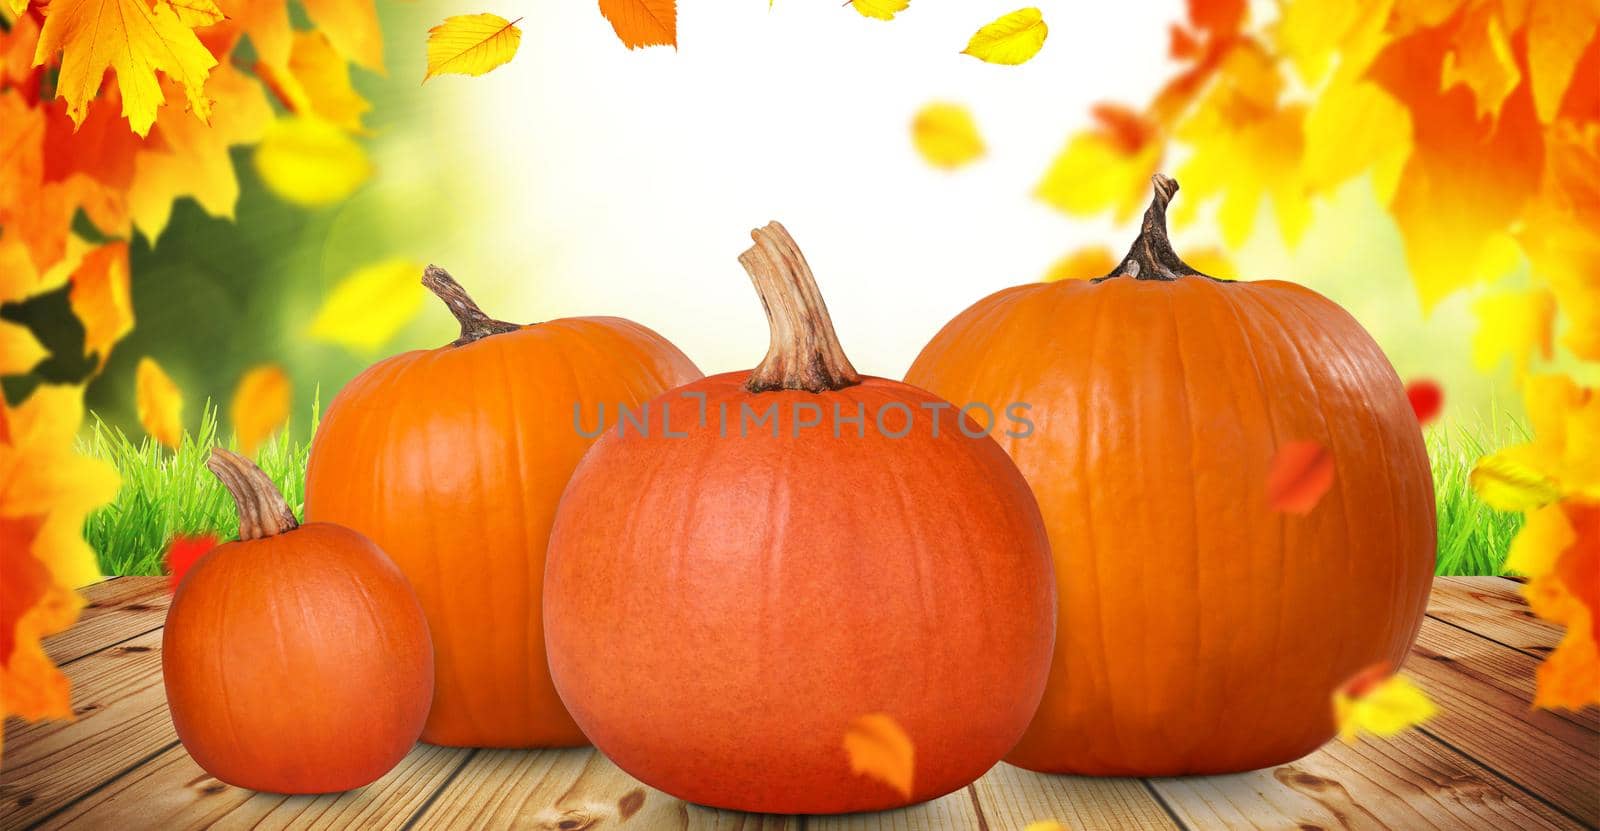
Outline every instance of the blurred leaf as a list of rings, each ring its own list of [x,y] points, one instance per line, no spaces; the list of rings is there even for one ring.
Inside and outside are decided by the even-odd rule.
[[[1107,246],[1091,246],[1071,251],[1052,265],[1044,278],[1043,282],[1051,282],[1092,279],[1104,276],[1117,267],[1119,261]]]
[[[1331,453],[1318,441],[1304,440],[1288,442],[1281,446],[1273,458],[1268,474],[1266,488],[1269,502],[1273,510],[1300,515],[1309,513],[1320,501],[1330,488],[1335,478],[1335,466]]]
[[[320,119],[306,116],[279,118],[269,127],[254,154],[255,166],[263,181],[276,195],[292,203],[312,207],[335,203],[348,197],[373,174],[373,168],[361,146],[336,126]]]
[[[908,8],[910,0],[851,0],[851,4],[862,16],[882,20],[892,20],[896,14]]]
[[[1233,280],[1238,279],[1237,269],[1231,260],[1221,248],[1213,246],[1203,246],[1185,249],[1181,258],[1198,272],[1220,280]]]
[[[427,44],[427,68],[424,81],[438,74],[452,73],[473,76],[482,75],[510,61],[516,53],[520,44],[521,32],[516,23],[493,14],[449,16],[443,23],[430,29]]]
[[[176,449],[183,433],[181,420],[183,401],[181,391],[154,359],[147,356],[140,359],[136,372],[136,401],[138,418],[146,433],[169,448]]]
[[[1470,480],[1480,499],[1491,507],[1503,511],[1520,511],[1537,509],[1558,499],[1561,493],[1558,483],[1551,477],[1541,471],[1536,463],[1531,463],[1528,453],[1519,448],[1510,448],[1482,458],[1473,469]]]
[[[1438,383],[1428,379],[1418,379],[1407,384],[1405,388],[1408,400],[1420,425],[1426,425],[1438,416],[1443,404],[1443,391]]]
[[[252,368],[244,373],[235,389],[230,408],[230,416],[238,439],[240,453],[253,458],[261,442],[285,424],[289,416],[292,396],[292,387],[289,377],[281,367],[275,364],[264,364]]]
[[[98,247],[85,254],[71,279],[69,301],[74,313],[84,325],[84,353],[97,355],[98,367],[103,367],[114,345],[132,330],[134,322],[129,279],[127,242],[113,242]]]
[[[1392,666],[1385,662],[1367,668],[1342,685],[1333,695],[1335,717],[1341,739],[1351,743],[1364,731],[1379,737],[1391,737],[1422,723],[1436,714],[1437,710],[1425,694],[1405,677],[1392,674]]]
[[[913,743],[896,720],[883,712],[859,716],[851,722],[843,739],[844,747],[848,755],[852,772],[882,781],[897,791],[903,798],[910,799],[913,793],[914,755]]]
[[[1468,10],[1463,21],[1456,30],[1452,50],[1445,54],[1442,71],[1441,89],[1447,90],[1459,84],[1469,88],[1476,99],[1478,117],[1497,118],[1505,100],[1522,79],[1498,8],[1488,4],[1476,4]]]
[[[4,321],[0,321],[0,375],[16,375],[29,372],[35,365],[48,356],[48,353],[28,328]]]
[[[912,125],[912,143],[930,165],[948,170],[960,167],[983,156],[985,152],[984,142],[969,111],[964,106],[948,103],[932,103],[925,106],[915,115]]]
[[[311,324],[308,333],[313,339],[342,345],[357,352],[371,352],[382,346],[404,325],[412,320],[422,307],[425,293],[420,282],[423,265],[407,259],[391,259],[358,268],[339,282],[326,298]]]
[[[353,133],[363,133],[362,116],[371,109],[371,104],[353,88],[347,62],[337,53],[325,33],[318,31],[298,31],[294,33],[287,66],[280,68],[265,61],[257,61],[255,73],[264,80],[283,104],[296,114],[318,116]]]
[[[1484,296],[1472,304],[1480,322],[1472,343],[1473,362],[1480,371],[1491,371],[1508,355],[1519,372],[1525,372],[1536,355],[1547,361],[1552,357],[1556,306],[1554,298],[1548,290],[1536,289],[1527,291],[1507,291]]]
[[[1163,146],[1152,123],[1140,115],[1121,107],[1108,105],[1095,108],[1096,127],[1072,136],[1036,187],[1034,196],[1069,214],[1086,215],[1110,209],[1119,221],[1131,217],[1148,200],[1150,176],[1154,174],[1163,157]]]
[[[963,53],[967,54],[989,63],[1008,65],[1019,65],[1026,62],[1036,55],[1042,47],[1048,34],[1048,28],[1042,19],[1041,11],[1034,7],[1026,7],[1005,15],[983,26],[973,35]]]
[[[169,592],[175,593],[183,578],[201,558],[217,547],[219,541],[215,536],[207,534],[200,535],[178,535],[171,541],[163,555],[162,560],[167,573],[170,577]]]
[[[665,45],[676,46],[676,0],[599,0],[601,13],[611,24],[617,36],[627,48],[632,49],[655,45]]]
[[[1555,119],[1584,51],[1594,39],[1600,26],[1600,5],[1592,2],[1566,2],[1562,0],[1535,0],[1529,5],[1527,24],[1528,61],[1532,95],[1540,121],[1548,123]]]
[[[300,0],[314,27],[326,34],[335,49],[348,60],[367,69],[381,74],[385,72],[383,60],[383,37],[374,0]],[[255,2],[282,3],[286,0],[255,0]]]

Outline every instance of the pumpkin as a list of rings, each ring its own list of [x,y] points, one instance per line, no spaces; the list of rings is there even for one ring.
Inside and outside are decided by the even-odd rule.
[[[240,537],[207,553],[182,577],[170,606],[163,635],[163,677],[173,725],[186,750],[203,769],[222,782],[252,790],[292,794],[339,792],[367,785],[393,768],[416,743],[432,697],[434,674],[432,646],[422,608],[402,573],[369,538],[342,526],[316,522],[300,525],[266,474],[242,456],[216,448],[206,463],[231,492],[239,510]]]
[[[1035,490],[1049,530],[1062,609],[1049,685],[1037,716],[1007,761],[1038,771],[1139,776],[1227,773],[1279,764],[1305,755],[1334,735],[1330,695],[1346,678],[1379,661],[1400,665],[1420,627],[1434,563],[1435,511],[1428,458],[1403,386],[1380,349],[1351,315],[1308,288],[1282,281],[1219,282],[1184,264],[1167,241],[1164,215],[1177,183],[1158,175],[1155,196],[1129,255],[1106,278],[1011,287],[981,300],[942,328],[914,362],[905,379],[954,401],[1027,401],[1035,429],[1027,438],[998,437]],[[1305,516],[1274,509],[1267,482],[1281,447],[1322,447],[1335,472],[1332,487]]]
[[[588,743],[562,706],[549,679],[541,623],[541,587],[546,543],[557,503],[575,465],[593,441],[579,424],[604,407],[635,404],[701,375],[691,361],[659,335],[629,320],[606,317],[569,318],[522,326],[489,318],[445,270],[429,265],[422,282],[447,304],[460,324],[460,337],[442,348],[401,353],[369,368],[340,391],[317,430],[307,467],[307,517],[343,524],[368,535],[388,552],[415,586],[433,633],[437,675],[435,696],[422,739],[433,744],[488,747],[572,746]]]
[[[1043,524],[1025,481],[992,438],[946,411],[939,431],[932,423],[947,402],[896,381],[858,375],[843,352],[808,266],[785,229],[775,223],[753,233],[757,244],[741,257],[767,310],[773,342],[755,370],[716,375],[655,398],[645,430],[622,421],[602,437],[577,468],[558,512],[546,566],[545,627],[553,681],[580,728],[622,769],[655,788],[697,804],[759,812],[828,813],[885,809],[932,798],[964,786],[989,769],[1019,738],[1041,695],[1053,639],[1055,601]],[[888,782],[910,772],[909,789],[854,773],[844,740],[854,721],[898,725],[912,744],[912,770],[892,769]]]

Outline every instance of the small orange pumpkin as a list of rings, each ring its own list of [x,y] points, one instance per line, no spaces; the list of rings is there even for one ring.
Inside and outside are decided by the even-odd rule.
[[[561,704],[549,679],[541,619],[541,585],[549,528],[569,475],[591,443],[577,423],[604,407],[636,406],[670,387],[701,377],[691,360],[658,334],[626,319],[602,317],[560,319],[526,326],[490,319],[443,269],[429,266],[422,282],[445,302],[460,324],[460,337],[442,348],[407,352],[381,361],[347,384],[329,407],[312,445],[307,473],[306,516],[339,523],[365,533],[384,548],[411,580],[427,614],[435,644],[438,687],[422,740],[443,745],[499,747],[565,746],[588,743]]]
[[[300,525],[266,474],[245,458],[221,449],[213,450],[207,466],[223,481],[239,507],[240,539],[212,550],[184,576],[171,603],[163,636],[163,677],[174,729],[199,766],[221,781],[253,790],[294,794],[337,792],[367,785],[387,772],[407,754],[420,734],[433,691],[433,654],[423,610],[401,572],[370,540],[347,528],[322,522]]]
[[[913,363],[906,380],[957,402],[1027,401],[1035,430],[1024,439],[996,435],[1029,480],[1049,528],[1062,607],[1051,679],[1038,715],[1007,761],[1040,771],[1141,776],[1224,773],[1268,766],[1299,758],[1335,734],[1329,696],[1350,675],[1380,661],[1400,665],[1418,631],[1431,582],[1435,547],[1435,505],[1428,458],[1402,384],[1380,349],[1350,314],[1310,289],[1284,282],[1227,282],[1201,275],[1182,261],[1166,241],[1165,211],[1177,183],[1160,176],[1140,235],[1119,267],[1102,279],[1013,286],[980,301],[945,326]],[[1274,510],[1268,492],[1269,472],[1281,448],[1307,442],[1322,446],[1333,461],[1334,485],[1305,516]]]

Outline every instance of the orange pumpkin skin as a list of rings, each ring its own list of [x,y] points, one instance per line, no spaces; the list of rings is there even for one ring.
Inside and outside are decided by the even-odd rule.
[[[311,522],[294,530],[261,539],[224,544],[205,556],[182,580],[170,607],[163,637],[162,670],[173,724],[186,749],[202,768],[224,783],[259,791],[295,794],[338,792],[367,785],[392,769],[416,742],[432,698],[433,651],[424,614],[403,574],[370,540],[344,527]]]
[[[1027,401],[1037,429],[1026,439],[997,436],[1027,478],[1042,508],[1053,548],[1061,610],[1049,685],[1039,712],[1008,762],[1039,771],[1138,776],[1222,773],[1260,768],[1299,758],[1333,736],[1330,693],[1354,673],[1378,661],[1403,662],[1421,622],[1435,559],[1435,506],[1428,459],[1402,384],[1375,342],[1348,313],[1310,289],[1282,282],[1221,282],[1193,274],[1170,280],[1116,278],[1013,287],[982,300],[949,323],[918,356],[906,379],[957,403]],[[1266,492],[1269,467],[1280,444],[1309,438],[1331,450],[1337,474],[1330,492],[1304,517],[1272,510]]]
[[[405,353],[380,362],[346,385],[331,405],[315,436],[307,472],[306,516],[359,529],[385,549],[413,583],[432,628],[437,666],[436,696],[422,738],[433,744],[488,747],[574,746],[588,743],[557,697],[548,675],[540,611],[545,549],[556,506],[573,468],[594,439],[582,437],[574,423],[574,405],[580,405],[584,428],[593,433],[597,407],[636,406],[656,393],[701,376],[690,360],[655,332],[625,319],[597,317],[554,320],[484,337],[465,345]]]
[[[922,390],[875,377],[840,390],[747,392],[748,371],[710,377],[656,399],[652,419],[666,403],[677,439],[652,420],[652,436],[608,431],[578,467],[559,510],[546,569],[545,623],[552,675],[572,715],[597,747],[631,775],[674,796],[703,805],[760,812],[827,813],[884,809],[936,797],[974,781],[1014,744],[1035,710],[1049,664],[1055,605],[1045,533],[1027,485],[994,441],[962,436],[949,409],[936,439],[925,404],[939,401]],[[894,717],[915,745],[914,792],[909,798],[874,779],[852,773],[842,740],[853,718],[878,711]],[[828,420],[793,437],[789,413],[796,402],[850,415],[865,407],[866,437],[847,423],[836,438]],[[894,440],[875,430],[873,416],[885,404],[904,404],[918,419],[908,435]],[[775,403],[780,413],[780,436],[764,427],[739,435],[741,404],[759,414]],[[884,416],[892,433],[903,423],[898,408]],[[719,412],[726,405],[729,436],[719,436]],[[704,394],[707,421],[700,423],[697,394]]]

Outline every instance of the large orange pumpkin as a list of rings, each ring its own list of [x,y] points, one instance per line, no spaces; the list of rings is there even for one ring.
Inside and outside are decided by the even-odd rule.
[[[775,223],[754,233],[757,245],[740,258],[754,279],[772,326],[772,349],[756,370],[713,376],[655,399],[646,435],[624,422],[600,439],[576,471],[558,513],[546,570],[545,623],[553,678],[573,717],[600,750],[641,781],[694,803],[763,812],[824,813],[882,809],[929,799],[965,785],[991,767],[1019,738],[1042,693],[1054,629],[1054,595],[1044,528],[1027,485],[996,443],[968,422],[959,427],[946,402],[896,381],[858,376],[841,350],[807,264],[785,231]],[[904,791],[854,773],[844,737],[857,718],[882,714],[901,726],[914,747],[911,787]]]
[[[1027,438],[999,437],[1032,486],[1049,527],[1061,604],[1054,663],[1042,707],[1009,761],[1034,770],[1109,775],[1209,774],[1258,768],[1299,758],[1334,735],[1330,695],[1347,678],[1380,660],[1400,665],[1418,631],[1431,579],[1435,546],[1434,502],[1428,459],[1401,382],[1375,342],[1347,312],[1309,289],[1281,281],[1224,282],[1201,275],[1182,262],[1167,243],[1164,211],[1177,183],[1157,176],[1157,192],[1137,241],[1118,268],[1103,279],[1017,286],[983,299],[949,323],[914,361],[906,380],[958,402],[1026,401],[1036,428]],[[1267,476],[1280,447],[1309,440],[1324,447],[1334,466],[1333,487],[1306,516],[1273,510]]]
[[[259,791],[299,794],[338,792],[366,785],[388,772],[417,741],[432,695],[434,665],[427,624],[418,601],[401,572],[370,540],[347,528],[325,523],[299,524],[268,476],[242,456],[215,449],[207,465],[231,491],[240,513],[240,539],[207,553],[183,578],[172,601],[163,635],[163,676],[173,724],[186,749],[201,767],[222,782]]]
[[[461,324],[460,338],[438,349],[407,352],[380,362],[346,385],[331,405],[316,434],[307,472],[307,516],[361,530],[384,548],[413,582],[433,631],[438,685],[422,740],[443,745],[503,747],[567,746],[587,743],[551,687],[545,655],[540,602],[545,549],[556,506],[573,468],[594,439],[583,436],[601,406],[636,405],[671,387],[701,377],[692,362],[661,336],[629,320],[602,317],[562,319],[524,326],[489,319],[444,270],[429,266],[423,282],[446,302]]]

